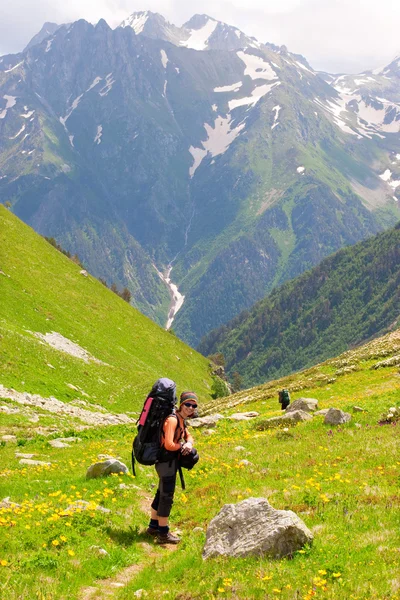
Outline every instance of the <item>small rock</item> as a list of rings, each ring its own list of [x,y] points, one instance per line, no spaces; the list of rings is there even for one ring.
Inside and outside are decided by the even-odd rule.
[[[115,459],[110,459],[103,462],[96,463],[90,466],[87,471],[86,476],[88,479],[101,477],[105,477],[113,473],[122,473],[127,474],[129,471],[125,464]]]
[[[335,425],[344,424],[351,420],[351,415],[340,410],[341,409],[330,408],[325,416],[324,421],[325,424]]]
[[[204,436],[205,435],[212,435],[216,433],[216,431],[211,429],[207,429],[202,432]]]
[[[367,410],[361,407],[355,406],[352,407],[353,412],[367,412]]]
[[[16,458],[20,458],[31,459],[36,455],[34,454],[22,453],[16,452],[15,454]]]
[[[52,463],[50,462],[45,462],[36,460],[26,459],[21,459],[18,464],[22,464],[30,466],[51,466]]]
[[[314,414],[314,416],[324,416],[328,413],[329,409],[322,409],[320,410],[319,410],[312,414]]]
[[[101,506],[94,503],[83,500],[77,500],[66,508],[61,515],[63,516],[67,516],[74,512],[81,511],[91,510],[91,511],[95,510],[104,513],[111,513],[111,510]]]
[[[79,389],[74,385],[69,383],[65,384],[67,385],[67,387],[75,391],[79,392]]]
[[[355,423],[355,427],[358,428],[362,428],[362,425],[358,423]]]
[[[35,423],[39,422],[39,416],[37,414],[33,414],[30,418],[29,420],[31,423]]]
[[[54,448],[67,448],[71,447],[69,444],[61,442],[61,441],[56,439],[54,440],[49,440],[48,444]]]
[[[147,594],[146,590],[142,589],[139,589],[132,594],[137,598],[142,598],[146,596],[147,596]]]
[[[52,440],[48,442],[52,447],[57,448],[61,448],[70,447],[70,444],[73,443],[80,442],[82,438],[74,437],[69,437],[67,438],[59,438]]]
[[[195,527],[193,530],[194,533],[203,533],[203,528],[199,527]]]
[[[229,416],[230,419],[233,420],[237,421],[250,420],[260,415],[258,414],[260,413],[253,411],[248,411],[250,412],[239,413],[235,413]]]
[[[0,508],[19,508],[20,506],[19,504],[15,503],[10,500],[10,497],[7,497],[0,501]]]
[[[87,271],[83,269],[80,271],[80,274],[84,276],[85,277],[89,276],[88,275]]]
[[[236,451],[244,451],[245,449],[245,447],[241,446],[237,446],[233,449]]]
[[[252,466],[250,465],[254,464],[249,461],[245,459],[242,460],[238,463],[245,466]]]
[[[4,406],[0,406],[0,412],[7,414],[12,414],[19,413],[21,409],[10,407],[3,405]]]
[[[3,435],[2,438],[3,441],[8,442],[15,442],[17,441],[17,437],[13,435]]]
[[[104,549],[98,546],[92,545],[94,546],[90,546],[90,550],[91,550],[95,551],[97,555],[102,556],[109,556],[109,553]]]
[[[46,363],[46,367],[47,366],[52,369],[55,369],[55,367],[49,363]]]

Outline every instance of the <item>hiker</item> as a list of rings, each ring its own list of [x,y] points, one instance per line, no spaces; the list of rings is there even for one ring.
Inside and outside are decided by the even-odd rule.
[[[179,407],[175,415],[168,416],[163,425],[161,444],[161,457],[155,466],[159,481],[158,489],[151,505],[151,517],[147,533],[157,538],[157,544],[176,544],[180,543],[180,538],[170,533],[168,524],[176,485],[176,478],[180,453],[185,456],[191,453],[193,448],[193,439],[186,428],[185,419],[192,417],[197,407],[198,401],[197,395],[190,391],[186,391],[181,394]]]

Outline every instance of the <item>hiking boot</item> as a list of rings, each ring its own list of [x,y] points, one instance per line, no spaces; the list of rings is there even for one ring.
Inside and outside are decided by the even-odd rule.
[[[163,534],[158,533],[156,541],[156,543],[161,544],[177,544],[181,541],[180,538],[168,532],[169,533]]]
[[[158,534],[158,528],[148,527],[146,530],[146,534],[150,535],[151,536],[156,537]]]

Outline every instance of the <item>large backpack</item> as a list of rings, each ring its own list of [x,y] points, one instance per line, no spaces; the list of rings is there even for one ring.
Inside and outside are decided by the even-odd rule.
[[[160,459],[162,430],[165,419],[169,416],[175,414],[175,409],[177,402],[175,382],[167,378],[162,378],[156,381],[146,399],[138,421],[137,434],[133,442],[132,453],[132,471],[135,476],[135,460],[139,463],[145,465],[154,465]]]
[[[284,389],[279,391],[278,395],[279,399],[279,403],[281,404],[282,410],[284,410],[289,406],[290,402],[290,394],[288,390]]]

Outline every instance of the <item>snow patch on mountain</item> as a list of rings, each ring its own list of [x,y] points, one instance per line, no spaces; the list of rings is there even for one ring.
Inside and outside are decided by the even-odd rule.
[[[231,114],[226,117],[219,116],[215,119],[214,128],[207,123],[203,124],[207,134],[207,139],[201,142],[202,147],[198,148],[192,146],[188,149],[194,159],[194,164],[190,167],[189,172],[190,177],[192,177],[205,156],[210,153],[212,157],[225,153],[229,146],[236,138],[245,126],[244,122],[240,124],[235,128],[231,128]]]
[[[302,63],[299,61],[295,61],[295,64],[301,68],[302,69],[308,72],[312,75],[314,76],[317,74],[311,70]]]
[[[108,95],[108,94],[112,88],[112,87],[115,82],[115,81],[112,76],[112,72],[106,76],[106,82],[104,87],[99,91],[99,95],[103,97],[104,96]]]
[[[213,92],[220,93],[228,92],[230,91],[234,91],[234,92],[238,91],[243,84],[241,81],[238,82],[231,85],[223,86],[214,88]]]
[[[27,113],[19,115],[23,118],[27,119],[31,117],[35,112],[35,110],[31,110],[33,111],[28,111]],[[26,106],[25,109],[26,110],[27,110]]]
[[[23,61],[20,62],[11,68],[7,70],[4,71],[4,73],[9,73],[13,71],[23,64],[25,62]]]
[[[390,169],[386,169],[379,177],[391,187],[395,190],[400,184],[400,180],[398,180],[392,179],[392,173]]]
[[[66,121],[68,120],[72,113],[78,106],[84,94],[82,94],[75,98],[67,112],[65,117],[60,117],[59,119],[62,124],[66,130]]]
[[[53,37],[52,39],[48,40],[47,43],[45,51],[47,53],[49,52],[53,43],[54,39]]]
[[[16,139],[25,129],[25,124],[23,124],[21,128],[17,133],[17,134],[11,137],[8,138],[11,140]]]
[[[272,130],[278,125],[279,125],[278,119],[279,117],[279,113],[282,107],[278,105],[277,105],[272,108],[273,113],[274,111],[275,113],[274,118],[274,122],[272,126],[271,125],[271,130]]]
[[[103,130],[102,125],[98,125],[97,127],[97,131],[96,135],[94,139],[94,143],[98,144],[99,145],[101,143],[102,131]]]
[[[16,102],[16,97],[8,95],[4,95],[3,98],[6,102],[6,106],[0,113],[0,119],[4,119],[6,116],[8,110],[14,106],[15,106]]]
[[[168,57],[165,51],[166,50],[161,49],[160,51],[162,66],[163,64],[163,66],[165,70],[169,61]]]
[[[127,27],[131,27],[134,31],[136,35],[140,34],[143,30],[146,23],[149,17],[148,11],[137,12],[133,14],[122,22],[120,26],[124,28]]]
[[[205,50],[208,44],[208,40],[214,31],[218,23],[218,22],[211,19],[208,19],[206,23],[202,28],[189,30],[189,38],[184,41],[181,41],[179,45],[189,48],[197,50]]]
[[[303,166],[298,166],[300,167],[297,167],[296,171],[298,172],[296,173],[303,174],[305,170],[305,167]]]
[[[93,81],[91,85],[87,88],[86,92],[88,92],[96,86],[103,79],[100,77],[96,77]]]
[[[251,96],[237,99],[230,100],[228,103],[229,109],[231,111],[241,106],[247,105],[251,106],[255,106],[260,99],[271,91],[274,87],[278,86],[282,82],[275,82],[271,84],[265,84],[257,87],[251,92]]]
[[[264,79],[269,81],[278,78],[276,73],[269,62],[265,62],[263,58],[252,54],[248,54],[243,51],[238,51],[237,55],[241,61],[245,64],[245,68],[244,75],[248,75],[254,80],[260,79]]]

